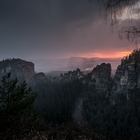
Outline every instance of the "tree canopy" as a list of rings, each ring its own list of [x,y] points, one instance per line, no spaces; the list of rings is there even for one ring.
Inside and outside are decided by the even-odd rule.
[[[11,79],[10,75],[12,74],[8,73],[7,75],[3,77],[2,81],[1,81],[2,83],[0,87],[0,122],[0,126],[9,126],[12,124],[13,124],[18,121],[22,117],[26,114],[31,114],[33,110],[33,105],[34,101],[37,96],[37,93],[32,91],[32,89],[30,88],[27,89],[25,81],[22,83],[18,83],[18,80],[16,79]]]

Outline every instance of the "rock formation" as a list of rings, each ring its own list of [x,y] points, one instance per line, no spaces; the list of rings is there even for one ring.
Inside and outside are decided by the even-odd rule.
[[[128,96],[128,92],[134,89],[135,88],[139,88],[139,80],[140,82],[139,76],[140,72],[139,68],[140,70],[140,65],[136,63],[136,61],[135,60],[131,60],[129,64],[123,65],[122,64],[118,66],[114,79],[112,90],[112,94],[121,93],[127,94],[128,99],[129,98]]]
[[[111,66],[108,62],[107,64],[103,63],[101,65],[97,65],[92,71],[92,72],[89,73],[85,78],[84,83],[87,83],[88,81],[89,85],[95,86],[95,88],[97,92],[108,92],[109,88],[110,90],[112,80],[111,79]]]
[[[44,73],[42,72],[38,72],[40,73],[34,74],[32,78],[35,80],[44,80],[46,77]]]
[[[13,78],[17,77],[19,81],[20,80],[27,80],[31,78],[34,74],[34,64],[32,62],[24,61],[26,60],[16,59],[5,59],[7,60],[0,61],[0,77],[4,76],[5,75],[7,74],[5,73],[11,73],[11,77]]]
[[[45,83],[47,78],[46,77],[44,73],[42,72],[41,72],[34,74],[30,79],[29,83],[30,83],[31,86],[35,86],[39,83],[42,84],[40,83]]]
[[[64,74],[60,74],[61,79],[68,81],[70,80],[77,79],[82,79],[84,76],[83,72],[78,68],[77,69],[73,71],[69,71],[69,72]]]
[[[140,88],[140,62],[139,64],[140,56],[140,50],[134,50],[132,54],[129,55],[129,58],[122,59],[121,65],[119,65],[116,71],[116,73],[114,79],[112,90],[111,92],[113,96],[114,95],[118,93],[127,95],[127,99],[130,99],[132,95],[131,95],[134,89],[139,88]]]

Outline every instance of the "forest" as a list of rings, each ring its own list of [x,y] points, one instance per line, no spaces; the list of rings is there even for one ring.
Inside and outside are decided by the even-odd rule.
[[[49,123],[57,124],[61,124],[65,122],[68,122],[73,123],[72,115],[72,111],[74,108],[74,103],[78,97],[82,94],[83,94],[87,95],[83,102],[83,112],[82,112],[88,122],[88,123],[96,133],[100,132],[102,130],[107,131],[108,135],[117,137],[124,136],[128,138],[133,137],[137,137],[139,136],[140,128],[140,91],[137,87],[130,92],[132,92],[134,96],[129,100],[128,101],[125,94],[117,94],[116,96],[112,97],[111,95],[107,96],[106,94],[102,93],[97,93],[96,89],[93,86],[85,84],[82,83],[82,80],[78,79],[70,81],[49,82],[45,83],[37,83],[37,86],[33,89],[39,93],[39,95],[34,102],[35,108],[39,114],[46,112],[45,116],[45,120]]]
[[[45,119],[47,122],[52,123],[60,124],[66,122],[71,121],[71,114],[74,107],[74,105],[76,98],[78,98],[81,93],[83,89],[83,85],[81,81],[77,79],[72,81],[66,82],[65,81],[53,82],[48,81],[45,83],[36,82],[37,86],[36,86],[32,89],[38,93],[39,93],[34,103],[34,107],[40,115],[41,114],[45,112],[46,112]]]

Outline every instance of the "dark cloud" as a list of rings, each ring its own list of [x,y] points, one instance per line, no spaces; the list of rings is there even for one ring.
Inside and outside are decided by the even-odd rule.
[[[132,45],[125,41],[120,41],[118,38],[117,33],[111,34],[109,25],[106,25],[103,17],[100,13],[101,3],[93,1],[89,2],[89,0],[0,0],[0,44],[1,48],[0,59],[11,57],[20,57],[24,59],[29,58],[50,58],[55,57],[57,58],[75,56],[81,56],[85,53],[101,53],[108,50],[121,51],[130,50]]]

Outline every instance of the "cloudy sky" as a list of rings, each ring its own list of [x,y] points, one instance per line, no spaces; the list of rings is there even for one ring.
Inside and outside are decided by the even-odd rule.
[[[119,40],[117,32],[120,26],[125,26],[128,22],[125,16],[124,20],[115,28],[114,33],[111,32],[110,25],[105,23],[104,16],[99,12],[102,8],[101,4],[95,1],[89,2],[89,0],[0,0],[0,59],[11,58],[21,58],[26,60],[39,59],[65,58],[74,57],[120,57],[134,49],[133,44],[124,39],[125,40]]]

